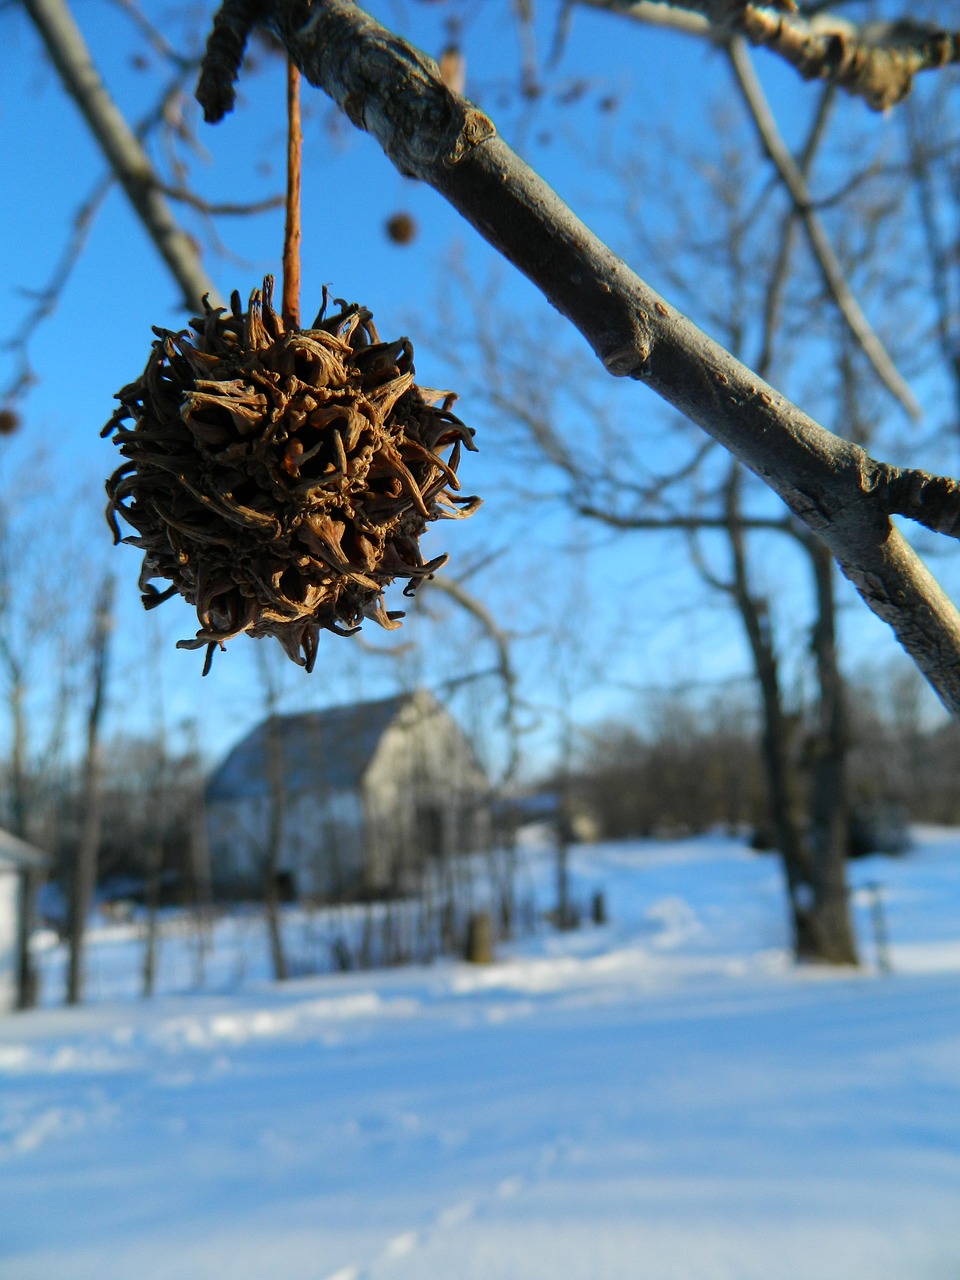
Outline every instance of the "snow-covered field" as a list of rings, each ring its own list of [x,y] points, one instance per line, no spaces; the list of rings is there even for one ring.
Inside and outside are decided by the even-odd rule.
[[[927,830],[910,857],[855,864],[854,883],[883,882],[893,973],[876,972],[867,891],[854,896],[866,964],[862,974],[832,974],[791,968],[784,951],[782,891],[776,863],[726,839],[581,848],[572,859],[577,892],[603,887],[613,923],[560,937],[546,932],[506,950],[489,969],[456,964],[301,979],[279,988],[258,977],[263,955],[258,922],[233,922],[230,960],[206,974],[222,994],[165,994],[150,1003],[133,998],[138,945],[129,928],[99,931],[90,964],[95,1003],[77,1011],[52,1008],[0,1019],[0,1279],[5,1280],[683,1280],[956,1280],[960,1275],[960,833]],[[165,940],[160,971],[166,991],[191,982],[191,943]],[[547,892],[548,869],[534,860],[527,874]],[[61,958],[44,957],[49,997]]]

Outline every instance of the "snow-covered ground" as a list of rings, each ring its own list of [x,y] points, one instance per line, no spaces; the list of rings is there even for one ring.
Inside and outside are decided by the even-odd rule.
[[[854,975],[794,969],[785,955],[782,892],[776,862],[723,838],[583,848],[573,854],[574,887],[582,898],[603,887],[612,923],[561,936],[546,932],[506,950],[489,969],[455,964],[300,979],[280,987],[265,981],[259,921],[224,921],[205,976],[219,994],[188,993],[198,963],[189,938],[166,938],[161,951],[162,996],[148,1003],[134,998],[140,944],[129,926],[98,931],[91,959],[92,1004],[72,1011],[53,1007],[0,1019],[0,1279],[5,1280],[683,1280],[956,1280],[960,1275],[960,833],[926,830],[907,859],[863,861],[851,869],[856,885],[882,882],[894,972],[876,971],[868,890],[854,895],[866,967]],[[550,870],[533,859],[526,876],[546,893]],[[61,958],[50,951],[43,963],[51,999]]]

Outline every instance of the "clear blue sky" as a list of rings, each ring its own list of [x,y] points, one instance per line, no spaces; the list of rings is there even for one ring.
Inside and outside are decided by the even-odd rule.
[[[119,630],[107,731],[148,729],[161,710],[171,731],[195,721],[204,750],[216,756],[263,714],[263,692],[253,641],[234,640],[201,682],[199,655],[174,650],[174,640],[196,630],[192,612],[178,601],[143,617],[136,588],[139,555],[132,549],[113,550],[101,519],[103,479],[117,463],[114,447],[98,438],[116,390],[142,370],[155,324],[178,327],[185,322],[174,285],[118,189],[108,195],[59,304],[29,346],[37,381],[24,403],[22,429],[0,447],[0,497],[12,513],[25,512],[33,530],[23,555],[35,558],[34,582],[67,563],[69,583],[57,605],[74,613],[78,637],[88,625],[81,607],[107,566],[119,576]],[[502,462],[480,435],[481,454],[467,459],[461,472],[466,491],[483,493],[486,506],[467,524],[444,526],[434,544],[451,552],[453,572],[487,548],[508,549],[474,587],[505,624],[522,634],[515,651],[527,700],[548,706],[570,697],[576,718],[630,709],[629,687],[719,679],[746,671],[737,627],[691,578],[683,545],[665,538],[622,540],[573,528],[556,510],[524,508],[504,486]],[[587,87],[579,103],[558,112],[549,93],[533,112],[517,104],[519,41],[504,4],[476,4],[458,9],[466,18],[468,88],[574,208],[603,226],[605,194],[584,154],[668,127],[695,142],[709,103],[722,97],[726,72],[714,54],[692,42],[587,11],[576,11],[565,55],[546,81],[555,96],[581,78]],[[428,386],[456,385],[441,351],[417,338],[417,317],[427,327],[443,293],[446,255],[457,250],[481,280],[493,267],[493,255],[433,191],[398,176],[371,140],[339,121],[322,95],[308,89],[307,162],[304,195],[304,313],[319,302],[321,283],[372,307],[382,334],[410,333],[418,350],[418,375]],[[72,219],[105,167],[75,107],[63,94],[25,17],[15,8],[0,13],[3,65],[0,122],[6,182],[0,208],[2,339],[13,337],[31,305],[23,291],[44,286],[69,234]],[[291,668],[283,673],[284,706],[314,705],[388,692],[399,678],[434,682],[492,665],[492,654],[465,619],[446,629],[416,620],[391,639],[367,624],[365,640],[380,649],[417,644],[399,665],[330,635],[312,678]],[[259,71],[242,79],[240,110],[214,130],[193,120],[201,149],[190,158],[190,180],[208,199],[254,199],[277,193],[284,182],[281,64],[262,57]],[[128,20],[108,0],[77,0],[73,7],[111,92],[132,121],[149,109],[162,83],[156,56],[139,68],[130,58],[142,48]],[[205,261],[223,292],[250,290],[265,271],[279,271],[281,214],[220,221],[223,252],[208,242]],[[433,55],[444,46],[446,6],[397,2],[375,7],[382,20],[405,28]],[[856,603],[849,635],[860,651],[880,658],[894,651],[882,628]],[[393,246],[382,231],[386,216],[401,209],[415,216],[420,234],[410,247]],[[807,87],[769,67],[789,131]],[[530,287],[503,265],[504,297],[516,309],[540,306]],[[59,517],[45,495],[54,489],[69,509],[70,542],[55,539]],[[582,623],[578,638],[563,646],[550,633],[564,613]],[[205,30],[189,10],[166,27],[178,47],[186,29]],[[47,667],[33,673],[34,698],[49,696],[56,674]],[[670,292],[662,263],[634,263],[658,288]],[[550,9],[537,27],[544,58],[552,35]],[[546,753],[552,731],[549,714],[536,740]],[[146,0],[143,7],[158,22],[170,9]],[[598,105],[611,95],[621,104],[612,114]],[[13,370],[9,353],[0,368],[4,384]],[[185,212],[183,220],[202,236],[202,224]],[[483,417],[461,402],[465,420]]]

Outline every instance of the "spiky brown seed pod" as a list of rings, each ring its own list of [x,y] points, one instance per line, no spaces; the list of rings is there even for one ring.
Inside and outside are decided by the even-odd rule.
[[[481,500],[457,495],[460,446],[473,450],[472,431],[450,412],[455,395],[414,384],[413,350],[408,338],[382,343],[368,310],[336,300],[337,314],[324,318],[326,304],[311,329],[287,328],[272,306],[273,277],[268,277],[244,310],[236,292],[229,311],[211,307],[184,332],[155,329],[157,337],[143,375],[116,394],[120,404],[106,427],[126,460],[107,482],[107,516],[116,538],[144,551],[140,585],[144,607],[151,608],[178,593],[196,607],[200,630],[177,647],[207,648],[206,673],[215,648],[238,634],[277,637],[292,660],[312,670],[321,629],[352,635],[365,616],[392,630],[404,614],[385,610],[383,589],[398,578],[409,579],[405,595],[445,563],[446,554],[424,563],[417,543],[429,521],[470,516]],[[137,532],[121,539],[117,514]],[[161,592],[152,583],[159,578],[173,584]]]

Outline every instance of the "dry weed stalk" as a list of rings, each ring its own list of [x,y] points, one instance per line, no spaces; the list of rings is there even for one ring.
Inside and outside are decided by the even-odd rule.
[[[157,338],[143,374],[116,394],[120,404],[106,427],[126,460],[107,482],[108,518],[116,538],[144,552],[139,584],[146,609],[179,593],[196,608],[201,630],[177,647],[207,649],[205,675],[215,649],[236,635],[276,636],[294,662],[313,669],[320,629],[351,635],[365,616],[392,630],[404,614],[385,610],[382,591],[397,578],[409,579],[405,595],[445,563],[446,554],[424,562],[417,542],[431,520],[468,517],[481,500],[457,495],[460,446],[473,450],[472,431],[450,412],[456,396],[414,384],[413,349],[409,339],[381,342],[369,310],[337,300],[338,313],[324,319],[327,301],[310,330],[287,325],[272,307],[273,278],[268,276],[244,312],[238,292],[233,294],[230,312],[206,305],[206,314],[181,333],[155,328]],[[117,514],[137,532],[121,539]],[[152,580],[165,579],[173,585],[160,592]]]

